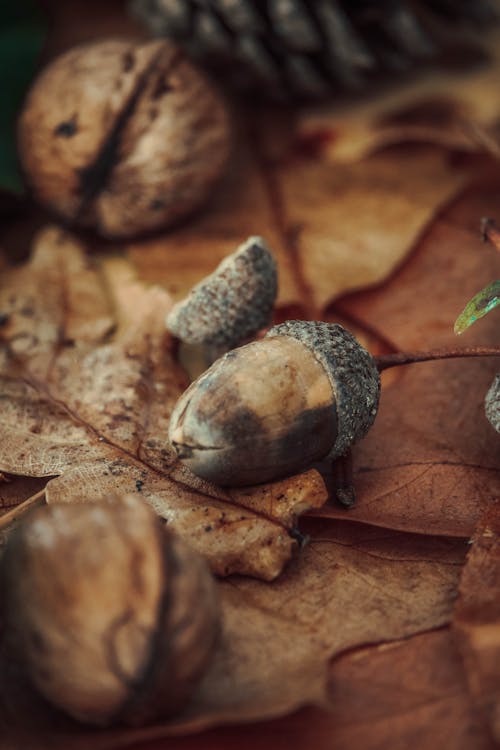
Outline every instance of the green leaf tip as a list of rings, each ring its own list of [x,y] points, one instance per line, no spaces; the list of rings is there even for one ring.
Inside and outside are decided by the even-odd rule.
[[[471,299],[457,319],[454,326],[454,330],[455,334],[460,335],[470,326],[500,304],[500,280],[496,280],[484,288]]]

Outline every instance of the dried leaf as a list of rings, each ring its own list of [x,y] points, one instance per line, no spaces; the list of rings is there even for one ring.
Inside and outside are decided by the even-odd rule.
[[[273,750],[278,740],[283,747],[292,747],[296,750],[332,750],[351,750],[356,747],[368,750],[404,749],[417,746],[420,750],[435,750],[436,746],[452,747],[456,750],[493,750],[493,746],[470,704],[461,662],[447,627],[388,644],[350,649],[333,660],[330,671],[330,700],[328,713],[314,709],[305,709],[283,719],[257,724],[223,728],[187,738],[162,739],[148,744],[133,744],[129,750],[204,750],[208,748],[250,750]]]
[[[46,486],[47,502],[95,501],[109,493],[139,492],[171,526],[207,557],[214,571],[224,576],[237,571],[270,580],[278,575],[298,544],[290,534],[299,513],[325,503],[326,491],[319,475],[315,472],[257,488],[224,491],[201,481],[178,464],[167,442],[168,421],[173,405],[187,383],[174,361],[164,321],[172,301],[160,288],[147,289],[135,280],[124,260],[110,259],[98,270],[89,267],[80,248],[70,236],[54,229],[42,233],[31,263],[8,273],[0,293],[0,308],[9,318],[1,333],[4,344],[3,379],[0,402],[3,440],[0,446],[0,470],[28,476],[54,477]],[[112,341],[108,337],[113,326],[117,329]]]
[[[298,158],[290,163],[285,162],[276,173],[289,223],[298,227],[296,246],[297,263],[315,307],[319,310],[346,292],[380,283],[390,275],[410,252],[427,225],[443,205],[465,185],[466,172],[451,166],[447,153],[425,149],[412,151],[395,150],[374,156],[358,164],[333,166],[322,158]]]
[[[223,635],[213,662],[186,711],[172,722],[139,730],[82,733],[78,728],[43,710],[29,712],[33,725],[20,727],[15,717],[10,715],[5,738],[17,737],[24,727],[23,749],[29,750],[41,736],[52,749],[76,750],[87,746],[91,736],[94,749],[118,747],[136,740],[168,735],[190,733],[213,724],[260,719],[286,713],[304,704],[326,704],[337,698],[328,691],[328,661],[333,656],[366,643],[385,643],[438,627],[448,622],[454,599],[454,593],[465,551],[464,543],[372,530],[351,524],[341,524],[325,529],[317,522],[309,530],[312,539],[301,555],[272,586],[246,578],[233,578],[219,584],[223,608]]]
[[[240,145],[241,152],[235,160],[232,173],[208,210],[189,223],[165,235],[131,245],[128,253],[141,278],[161,284],[176,297],[183,297],[192,286],[208,273],[249,234],[262,235],[276,256],[279,272],[278,306],[298,306],[302,309],[301,316],[319,317],[321,307],[347,291],[378,283],[387,278],[409,253],[428,222],[445,203],[462,188],[467,178],[467,171],[451,164],[446,153],[431,149],[408,153],[394,150],[353,165],[333,165],[319,153],[315,158],[297,152],[290,131],[282,135],[282,122],[266,118],[257,132]],[[273,141],[273,134],[280,139],[278,148]]]
[[[470,692],[476,704],[489,724],[492,738],[498,743],[500,738],[500,599],[498,587],[500,576],[500,505],[498,501],[483,517],[474,536],[460,583],[458,599],[454,617],[454,625],[459,647],[463,655]]]
[[[459,750],[493,750],[465,691],[464,676],[447,628],[464,553],[463,542],[399,534],[353,523],[311,527],[312,542],[273,585],[231,577],[222,583],[225,631],[212,668],[187,711],[176,723],[134,731],[95,732],[80,728],[36,702],[1,668],[0,731],[2,750],[114,748],[136,741],[141,750],[147,738],[175,735],[160,744],[164,750],[276,746],[281,740],[298,748],[429,748],[452,745]],[[479,216],[498,212],[500,193],[492,187],[434,218],[466,180],[468,172],[441,151],[393,149],[351,168],[331,164],[331,126],[298,155],[289,123],[274,133],[275,151],[267,147],[268,128],[252,137],[225,188],[203,214],[166,237],[135,245],[130,253],[142,276],[180,297],[250,233],[261,232],[278,254],[282,282],[279,314],[324,316],[319,307],[337,294],[395,273],[382,288],[341,300],[334,311],[381,352],[451,343],[452,322],[471,294],[498,274],[478,252],[474,233]],[[277,549],[276,533],[289,545],[295,515],[313,502],[323,503],[324,490],[316,472],[238,495],[248,506],[236,516],[231,497],[195,480],[162,453],[170,400],[183,386],[160,320],[168,299],[160,292],[144,294],[124,260],[107,258],[89,285],[104,312],[100,334],[91,322],[88,342],[66,341],[66,314],[60,314],[60,285],[71,290],[75,279],[46,284],[54,270],[30,283],[33,269],[18,278],[18,293],[51,289],[38,303],[45,308],[43,324],[24,322],[19,303],[8,331],[20,333],[18,354],[30,383],[16,381],[18,370],[0,384],[0,410],[21,433],[26,449],[13,456],[22,471],[68,470],[48,486],[53,502],[75,492],[90,500],[113,488],[136,489],[173,514],[180,529],[202,528],[204,508],[209,507],[212,531],[196,536],[200,549],[219,558],[213,530],[234,552],[231,567],[243,552],[245,566],[268,571],[290,552]],[[495,365],[470,363],[424,365],[386,377],[380,415],[368,439],[355,450],[358,509],[331,513],[352,520],[435,533],[470,534],[482,510],[499,494],[498,444],[483,415],[482,400]],[[312,701],[326,703],[331,713],[309,710],[266,727],[251,726],[181,739],[176,735],[207,726],[277,715]],[[467,334],[468,343],[490,342],[495,333],[489,317]],[[94,36],[98,25],[87,9],[83,25],[65,24],[73,36]],[[467,148],[472,140],[457,127],[436,141]],[[271,528],[270,561],[253,558]],[[383,127],[398,127],[399,106],[381,116]],[[336,256],[345,243],[357,249],[347,276],[342,275],[352,253]],[[73,3],[53,3],[59,18],[72,13]],[[479,100],[495,114],[496,104],[478,88]],[[94,320],[94,304],[89,304],[81,322]],[[88,1],[103,14],[114,5]],[[9,450],[10,433],[4,432],[0,450]],[[495,137],[481,126],[473,137]],[[416,108],[409,101],[406,114],[414,121]],[[166,391],[158,393],[156,383],[166,381]],[[276,500],[280,491],[288,493],[286,501]],[[55,265],[64,268],[64,252]],[[489,93],[497,90],[496,73]]]
[[[394,372],[390,383],[383,382],[380,409],[374,425],[365,439],[354,450],[355,485],[358,499],[355,507],[349,511],[349,519],[384,526],[426,533],[462,536],[472,535],[482,513],[500,494],[499,439],[484,416],[484,396],[498,367],[498,358],[478,360],[459,360],[412,365]],[[496,254],[484,252],[477,231],[477,217],[494,207],[499,194],[489,186],[462,198],[430,226],[418,249],[401,270],[379,289],[346,298],[334,308],[343,317],[365,327],[384,344],[396,351],[410,351],[446,347],[457,348],[452,326],[457,312],[472,292],[494,276],[497,262]],[[468,331],[466,346],[485,345],[498,341],[497,323],[493,314]],[[345,512],[332,505],[318,511],[319,515],[346,518]]]

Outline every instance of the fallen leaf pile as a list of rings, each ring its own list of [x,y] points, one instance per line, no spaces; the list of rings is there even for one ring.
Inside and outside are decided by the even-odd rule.
[[[45,486],[45,502],[96,501],[110,493],[136,493],[149,502],[166,522],[205,556],[217,577],[223,612],[222,636],[213,661],[185,711],[172,720],[142,729],[88,730],[43,704],[5,662],[0,664],[0,744],[3,750],[106,750],[152,741],[151,750],[274,747],[277,733],[291,748],[449,748],[491,750],[500,739],[500,550],[500,443],[484,414],[483,399],[499,363],[489,359],[420,364],[384,375],[380,412],[367,438],[353,450],[357,505],[349,512],[330,502],[328,466],[266,485],[224,490],[197,479],[178,463],[166,440],[169,414],[188,382],[163,321],[172,304],[251,233],[264,236],[279,264],[280,290],[276,318],[315,316],[347,325],[374,353],[456,346],[452,325],[467,299],[498,275],[498,255],[482,251],[477,229],[481,215],[499,216],[500,184],[493,162],[452,152],[457,143],[448,133],[426,145],[399,145],[374,153],[371,146],[356,163],[335,164],[329,139],[310,141],[303,119],[298,131],[264,117],[242,134],[227,179],[204,212],[170,233],[98,253],[67,231],[48,226],[38,235],[27,263],[2,267],[0,282],[0,506],[7,511]],[[498,319],[493,312],[467,332],[465,345],[498,344]],[[224,727],[265,720],[262,725]]]

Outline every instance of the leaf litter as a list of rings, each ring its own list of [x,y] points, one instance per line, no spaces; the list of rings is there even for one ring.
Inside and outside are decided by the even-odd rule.
[[[357,451],[358,506],[349,515],[325,505],[326,489],[316,470],[268,486],[224,491],[201,482],[178,466],[165,444],[169,410],[186,383],[162,324],[171,299],[162,289],[145,289],[122,258],[104,258],[93,268],[73,237],[52,229],[40,238],[32,265],[3,272],[2,287],[8,291],[0,306],[10,316],[1,336],[8,342],[9,356],[1,361],[0,408],[6,420],[0,470],[35,477],[60,475],[47,484],[47,502],[95,498],[124,489],[140,492],[174,528],[206,555],[216,574],[246,573],[219,581],[223,602],[223,637],[212,665],[187,710],[173,722],[140,730],[84,731],[28,694],[21,699],[5,673],[1,685],[6,697],[0,718],[5,748],[82,747],[111,748],[156,737],[187,734],[215,724],[247,721],[285,714],[307,703],[339,708],[323,715],[329,741],[334,723],[339,748],[359,742],[368,747],[382,747],[397,735],[431,748],[439,730],[444,738],[455,737],[457,747],[491,747],[467,701],[461,665],[452,647],[448,629],[466,549],[464,542],[430,535],[468,536],[492,499],[500,467],[479,411],[479,395],[490,366],[438,365],[444,382],[430,399],[437,379],[421,370],[395,379],[387,390],[376,426]],[[467,298],[452,277],[480,283],[489,269],[473,260],[473,240],[457,225],[431,219],[464,185],[469,176],[436,150],[416,151],[403,159],[408,190],[399,201],[400,213],[388,211],[402,182],[379,179],[402,165],[398,148],[375,156],[359,172],[359,191],[372,195],[371,180],[384,186],[363,218],[362,242],[348,278],[325,286],[324,277],[343,273],[345,258],[335,266],[339,245],[350,240],[343,222],[357,230],[360,202],[335,205],[340,220],[331,243],[328,207],[339,195],[334,185],[349,182],[351,171],[336,173],[328,157],[294,156],[294,145],[287,141],[276,158],[264,150],[247,192],[233,189],[244,172],[238,171],[219,206],[168,236],[133,245],[129,254],[142,278],[161,283],[177,298],[240,242],[243,223],[267,216],[264,226],[278,257],[282,277],[281,306],[319,312],[339,294],[391,277],[384,288],[342,299],[332,310],[396,349],[446,342],[452,305]],[[363,524],[312,521],[306,526],[311,541],[271,585],[255,578],[274,579],[298,545],[290,536],[298,514],[314,506],[323,514]],[[394,670],[408,686],[407,703],[415,721],[398,716],[399,705],[375,679],[384,670]],[[424,662],[426,713],[414,699],[415,666]],[[307,200],[307,180],[318,187],[331,185],[323,205]],[[358,700],[368,713],[368,730],[350,713]],[[445,414],[450,401],[467,412],[448,423]],[[489,685],[487,672],[475,666],[475,684]],[[424,155],[422,190],[411,190]],[[432,673],[445,687],[445,699],[433,692]],[[417,242],[419,251],[392,277]],[[417,531],[425,536],[383,530],[375,526]],[[491,337],[491,328],[482,328],[477,341]],[[432,286],[424,295],[424,275]],[[402,422],[408,440],[399,439]],[[442,719],[443,699],[450,715]],[[436,186],[427,197],[424,184]],[[418,281],[410,302],[407,292]],[[422,427],[422,414],[433,417]],[[26,699],[30,710],[18,712]],[[430,723],[431,735],[421,733]]]
[[[2,331],[3,345],[1,408],[4,438],[0,448],[0,469],[17,475],[51,477],[46,488],[47,502],[94,500],[113,492],[138,491],[172,527],[205,555],[216,574],[241,573],[267,579],[275,578],[298,545],[288,532],[295,527],[297,514],[326,502],[325,484],[315,470],[268,485],[225,491],[201,482],[177,465],[165,442],[169,411],[186,380],[175,362],[170,338],[164,329],[164,317],[172,302],[165,291],[138,283],[126,260],[108,257],[96,268],[85,258],[82,247],[69,234],[50,228],[41,234],[32,260],[25,266],[9,270],[3,280],[0,302],[10,321]],[[365,643],[386,642],[442,626],[450,619],[465,548],[463,542],[385,533],[349,522],[330,527],[315,521],[309,529],[311,541],[273,584],[234,575],[219,583],[223,604],[223,636],[212,665],[184,715],[170,723],[133,733],[117,731],[92,733],[93,745],[107,747],[155,734],[188,733],[213,724],[260,719],[287,713],[304,704],[328,704],[328,662],[333,655]],[[41,737],[53,747],[78,748],[88,741],[88,735],[44,709],[32,712],[33,726],[19,727],[19,712],[6,716],[6,738],[27,748],[41,746]],[[15,704],[15,688],[3,682],[10,695],[4,705]],[[33,293],[33,288],[51,289],[50,299]],[[80,309],[76,300],[88,300]]]
[[[173,528],[206,556],[215,572],[221,575],[237,572],[272,580],[280,571],[298,545],[290,534],[299,513],[326,502],[326,491],[317,471],[252,490],[224,490],[200,481],[178,463],[166,440],[170,410],[186,385],[185,376],[175,362],[164,321],[171,304],[168,294],[159,288],[148,289],[134,280],[126,262],[113,258],[98,271],[87,267],[82,249],[70,236],[53,229],[43,231],[30,264],[11,271],[0,294],[0,307],[9,318],[2,331],[4,353],[1,410],[3,440],[0,449],[1,470],[14,474],[53,477],[46,486],[47,503],[98,499],[111,493],[139,492]],[[48,295],[34,296],[33,288],[46,289]],[[114,325],[117,329],[112,339],[107,339]],[[101,295],[109,301],[107,309]]]

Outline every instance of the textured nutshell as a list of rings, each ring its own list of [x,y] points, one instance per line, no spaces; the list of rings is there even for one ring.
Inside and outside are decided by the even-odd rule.
[[[165,528],[150,506],[131,495],[100,503],[51,506],[36,510],[9,538],[1,568],[6,650],[21,666],[34,687],[50,702],[82,722],[103,725],[119,723],[140,724],[178,711],[188,699],[210,657],[218,627],[218,607],[213,579],[201,558]]]
[[[380,376],[372,356],[359,343],[354,336],[340,325],[316,321],[288,321],[270,329],[265,337],[291,336],[306,346],[322,364],[329,378],[336,405],[337,421],[337,436],[331,452],[332,457],[340,456],[351,446],[365,435],[373,423],[377,413],[380,391]]]
[[[187,389],[175,406],[170,420],[169,439],[181,460],[197,475],[221,485],[253,485],[296,473],[328,453],[335,441],[337,424],[334,398],[329,379],[321,362],[300,342],[287,335],[256,341],[231,351],[217,361]]]
[[[40,74],[28,95],[18,125],[19,156],[26,176],[38,200],[68,222],[91,228],[106,236],[115,237],[133,236],[174,223],[194,210],[206,200],[227,159],[230,139],[228,117],[223,102],[202,74],[168,41],[156,41],[140,44],[126,41],[106,40],[74,48],[59,57]]]
[[[495,377],[485,397],[485,412],[489,421],[495,430],[500,433],[500,372]]]
[[[201,344],[229,348],[237,345],[269,323],[277,292],[277,271],[275,259],[261,237],[251,237],[234,252],[223,260],[214,272],[194,287],[186,298],[173,307],[166,320],[167,327],[180,339],[189,344]]]

